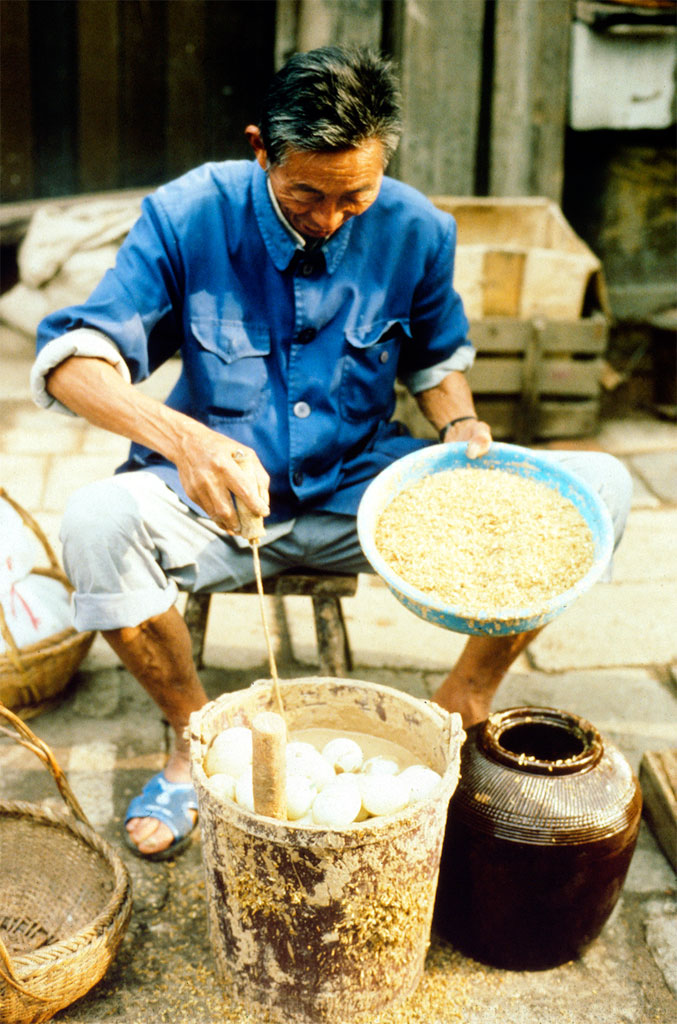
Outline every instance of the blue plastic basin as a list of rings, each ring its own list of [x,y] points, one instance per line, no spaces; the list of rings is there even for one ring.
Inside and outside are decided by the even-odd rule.
[[[493,443],[488,453],[478,459],[470,459],[465,455],[466,442],[429,446],[405,456],[380,473],[370,484],[361,501],[357,518],[358,535],[365,555],[373,568],[401,603],[425,620],[457,632],[480,635],[514,634],[537,628],[556,617],[598,580],[608,565],[613,549],[613,529],[608,511],[597,494],[575,475],[537,452],[516,445]],[[572,501],[589,526],[594,541],[594,561],[588,572],[568,590],[534,607],[488,609],[471,617],[460,608],[444,605],[435,596],[423,593],[397,575],[379,554],[374,543],[375,526],[382,511],[400,492],[422,478],[440,471],[466,467],[477,472],[496,469],[539,480]]]

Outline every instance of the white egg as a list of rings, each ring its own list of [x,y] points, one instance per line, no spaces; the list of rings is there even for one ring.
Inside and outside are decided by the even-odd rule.
[[[316,747],[312,744],[308,742],[295,740],[297,741],[289,741],[286,746],[285,756],[288,765],[297,761],[303,761],[309,758],[312,758],[319,753]]]
[[[287,815],[288,820],[295,821],[303,817],[309,812],[318,791],[316,787],[309,778],[301,774],[287,773],[286,780],[286,793]]]
[[[207,753],[204,764],[205,773],[209,776],[219,773],[229,774],[236,778],[252,763],[252,733],[249,728],[242,726],[233,726],[222,731],[214,738]]]
[[[310,744],[294,741],[287,745],[286,760],[287,773],[302,775],[311,780],[315,785],[318,791],[329,781],[335,777],[334,769],[315,747]]]
[[[361,768],[363,761],[363,752],[358,743],[349,737],[337,737],[327,742],[322,751],[322,755],[334,769],[336,773],[355,772]]]
[[[314,825],[315,823],[314,818],[313,820],[312,812],[308,812],[308,813],[297,819],[293,823],[294,825],[303,826]]]
[[[235,799],[236,780],[233,776],[226,773],[215,773],[208,778],[208,789],[219,798],[232,800]]]
[[[312,805],[312,814],[314,823],[332,829],[341,829],[352,823],[360,812],[362,801],[359,787],[356,776],[349,774],[343,774],[328,783],[316,797]]]
[[[402,780],[409,788],[410,795],[409,802],[414,802],[425,798],[431,794],[441,781],[441,777],[435,770],[423,765],[413,765],[403,771],[398,778]]]
[[[251,769],[242,773],[237,779],[235,793],[235,798],[238,805],[249,811],[254,812],[253,778]]]
[[[372,815],[378,816],[396,813],[406,807],[409,801],[410,786],[405,780],[403,783],[401,776],[385,775],[362,775],[358,777],[363,807]]]
[[[382,755],[375,755],[365,761],[362,767],[361,772],[366,775],[395,775],[399,773],[400,769],[398,763],[394,759],[386,757]]]

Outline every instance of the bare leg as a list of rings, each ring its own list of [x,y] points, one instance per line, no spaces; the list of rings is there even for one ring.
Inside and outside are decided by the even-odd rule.
[[[164,713],[175,733],[175,745],[163,772],[170,782],[190,782],[190,769],[188,741],[184,734],[191,713],[200,708],[208,701],[192,660],[190,635],[183,619],[175,607],[170,610],[135,627],[129,627],[103,632],[104,636],[124,665],[141,684]],[[173,841],[172,833],[165,824],[152,818],[133,818],[127,824],[128,832],[142,853],[153,853],[166,849]]]
[[[433,700],[449,711],[456,711],[460,713],[466,728],[487,718],[490,712],[492,698],[509,667],[541,630],[537,629],[528,632],[496,637],[470,636],[456,664],[433,696]]]

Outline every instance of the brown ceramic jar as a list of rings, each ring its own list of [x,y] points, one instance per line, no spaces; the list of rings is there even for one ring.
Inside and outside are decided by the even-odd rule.
[[[547,708],[520,707],[494,714],[487,721],[470,729],[461,756],[461,780],[450,804],[434,918],[435,929],[467,955],[498,967],[517,969],[540,969],[555,966],[578,956],[599,933],[617,902],[634,850],[640,822],[642,801],[639,783],[625,757],[588,722],[570,713]]]

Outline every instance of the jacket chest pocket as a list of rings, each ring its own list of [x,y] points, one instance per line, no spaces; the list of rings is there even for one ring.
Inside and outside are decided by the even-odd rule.
[[[345,331],[346,351],[344,355],[340,389],[340,403],[341,415],[350,422],[361,422],[367,419],[389,417],[394,409],[394,386],[400,349],[403,340],[410,336],[408,322],[397,320],[377,322],[364,329]]]
[[[253,416],[264,402],[268,383],[268,357],[270,353],[270,332],[266,326],[232,321],[206,320],[191,320],[191,332],[196,342],[192,380],[196,401],[209,415],[220,420],[239,420]]]

